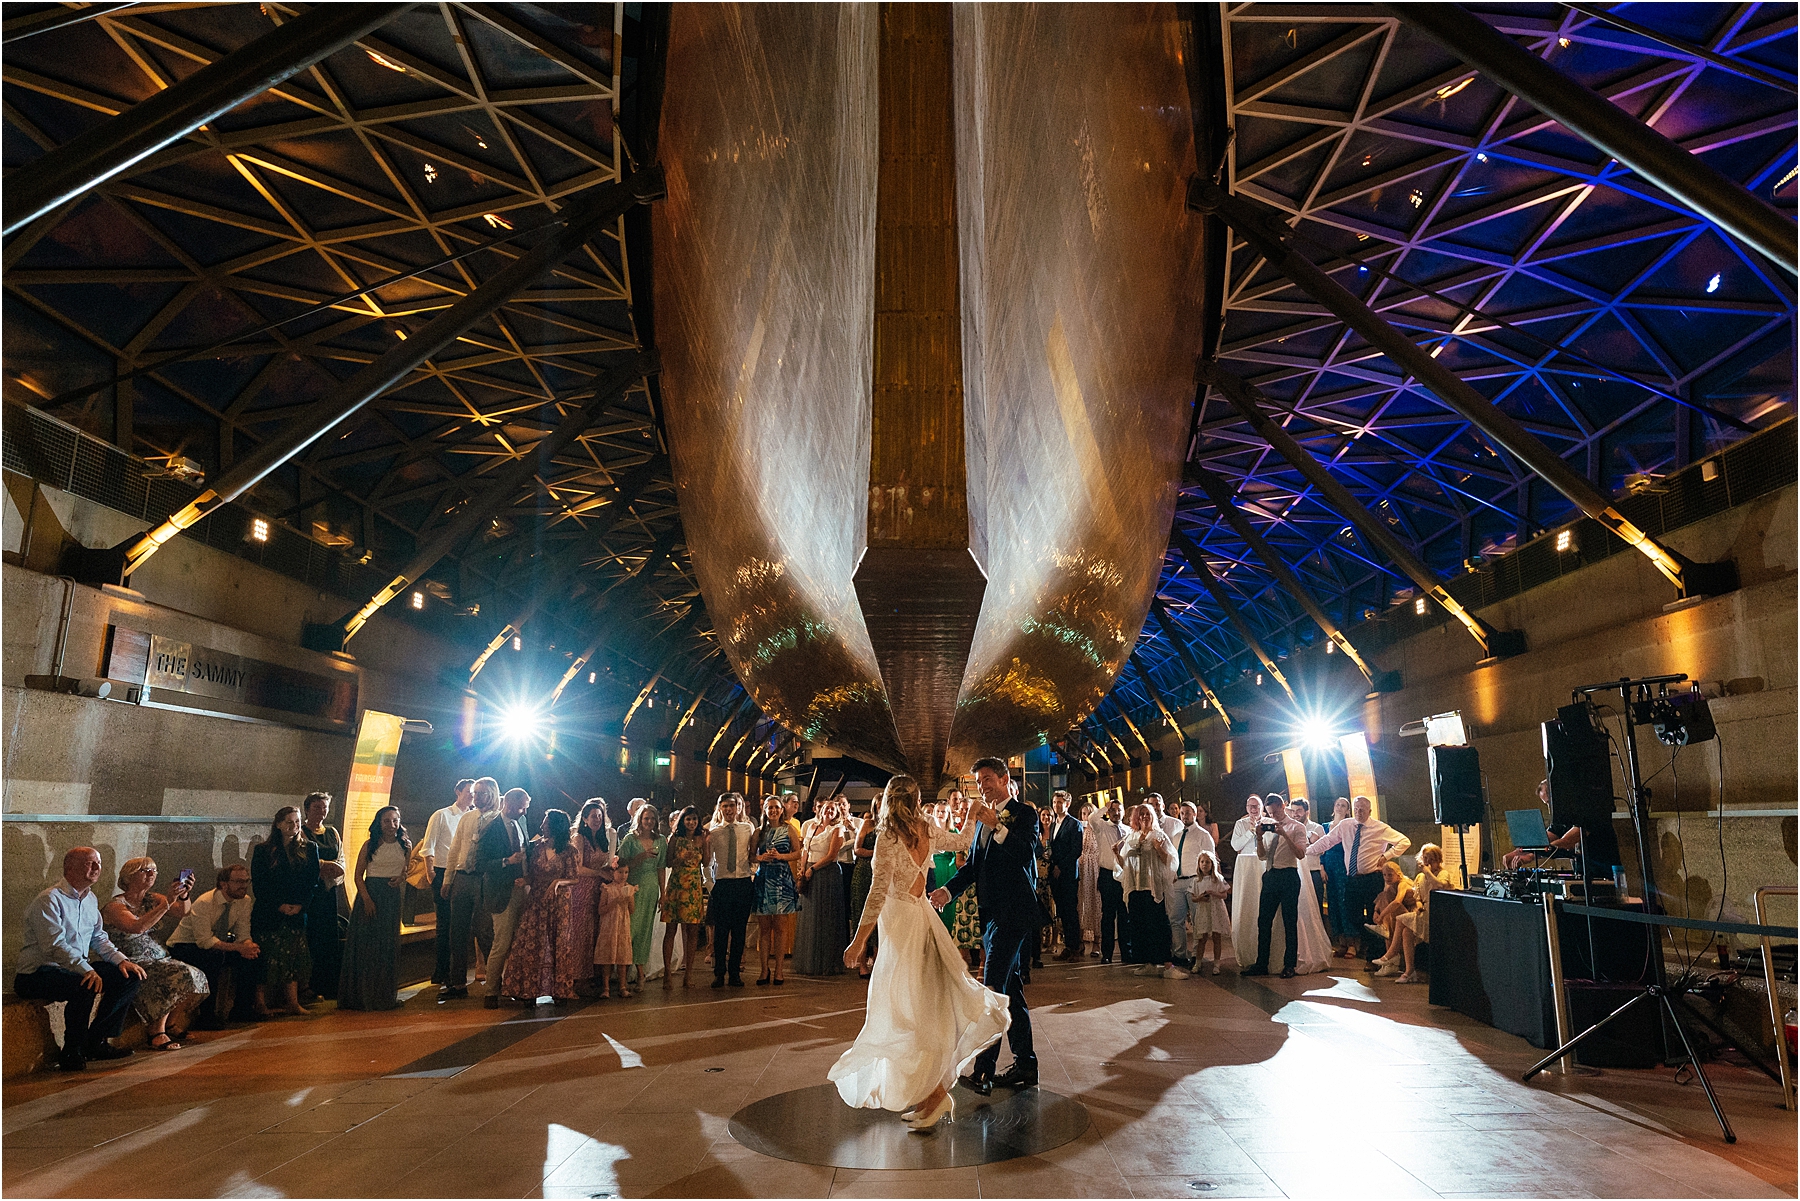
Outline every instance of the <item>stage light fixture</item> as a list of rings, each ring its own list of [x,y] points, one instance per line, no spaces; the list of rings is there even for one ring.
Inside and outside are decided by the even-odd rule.
[[[597,671],[590,671],[588,674],[588,683],[592,685],[597,683]]]
[[[1459,711],[1450,711],[1403,724],[1397,732],[1402,736],[1426,735],[1430,746],[1444,746],[1459,747],[1468,745],[1467,730]]]
[[[1415,600],[1414,609],[1415,614],[1423,616],[1427,613],[1427,600],[1423,596]]]
[[[411,595],[411,607],[415,610],[422,610],[425,606],[425,597],[423,591],[414,591]]]
[[[509,740],[519,742],[534,738],[539,732],[543,723],[543,714],[538,709],[522,705],[517,705],[501,711],[498,719],[501,732]]]
[[[512,640],[512,648],[515,652],[522,651],[522,636],[515,636]]]
[[[263,518],[257,517],[252,520],[251,529],[251,539],[262,544],[268,542],[270,534],[269,522]]]
[[[1314,716],[1303,719],[1299,728],[1300,741],[1305,748],[1315,750],[1322,750],[1330,747],[1338,741],[1338,736],[1330,722],[1320,717]]]
[[[1555,551],[1560,552],[1567,552],[1574,549],[1574,543],[1571,530],[1565,529],[1559,531],[1555,543]]]

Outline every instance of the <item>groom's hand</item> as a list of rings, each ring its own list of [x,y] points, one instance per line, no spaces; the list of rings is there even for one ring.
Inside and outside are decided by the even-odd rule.
[[[931,893],[929,899],[934,909],[941,910],[950,902],[951,898],[946,888],[940,886]]]

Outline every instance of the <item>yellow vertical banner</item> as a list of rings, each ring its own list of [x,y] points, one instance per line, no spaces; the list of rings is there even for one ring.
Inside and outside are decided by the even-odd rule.
[[[1371,799],[1371,816],[1379,818],[1380,807],[1370,753],[1365,735],[1359,732],[1342,736],[1341,744],[1344,754],[1351,798],[1363,794]]]
[[[1281,752],[1289,799],[1300,798],[1312,799],[1309,791],[1302,752],[1298,749],[1288,749]]]
[[[347,871],[353,880],[359,850],[368,839],[368,829],[376,813],[389,803],[404,719],[399,716],[367,709],[362,718],[343,808],[343,836]]]

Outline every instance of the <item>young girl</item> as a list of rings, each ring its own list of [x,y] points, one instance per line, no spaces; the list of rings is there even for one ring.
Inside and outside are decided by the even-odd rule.
[[[628,970],[633,961],[632,919],[634,911],[637,887],[620,879],[616,882],[604,878],[599,887],[597,937],[593,956],[599,988],[599,998],[610,997],[610,981],[615,967],[619,978],[619,996],[630,997]]]
[[[1230,885],[1219,874],[1216,862],[1211,854],[1203,852],[1198,856],[1196,876],[1189,889],[1191,899],[1190,920],[1192,944],[1199,952],[1194,971],[1198,972],[1204,964],[1206,942],[1210,936],[1212,944],[1212,975],[1220,974],[1223,936],[1230,932],[1231,924],[1225,901],[1230,892]]]

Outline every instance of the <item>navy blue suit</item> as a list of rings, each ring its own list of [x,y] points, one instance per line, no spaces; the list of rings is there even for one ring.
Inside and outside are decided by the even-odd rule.
[[[1038,827],[1038,810],[1023,799],[1013,799],[1002,809],[999,821],[1006,834],[1003,840],[979,827],[966,864],[944,886],[954,899],[973,885],[983,918],[984,986],[1008,996],[1011,1021],[1008,1039],[1016,1066],[1035,1075],[1037,1067],[1028,1010],[1022,991],[1023,956],[1043,922],[1036,896]],[[997,1043],[979,1054],[971,1070],[976,1077],[993,1076],[999,1052]]]
[[[1060,830],[1056,832],[1054,819],[1048,821],[1048,828],[1055,832],[1049,840],[1052,871],[1050,889],[1056,908],[1056,916],[1062,927],[1066,952],[1079,953],[1083,944],[1079,920],[1079,861],[1082,849],[1085,829],[1084,824],[1072,816],[1066,815],[1062,821]]]

